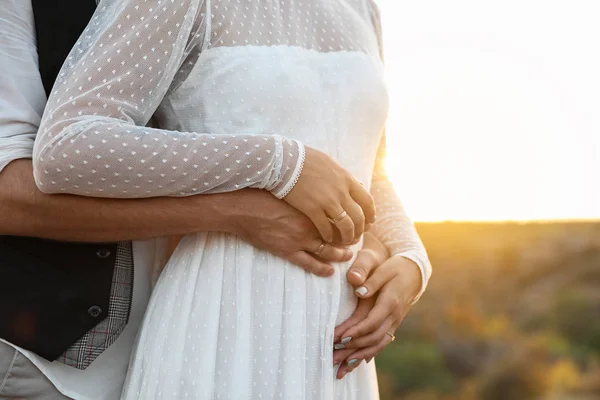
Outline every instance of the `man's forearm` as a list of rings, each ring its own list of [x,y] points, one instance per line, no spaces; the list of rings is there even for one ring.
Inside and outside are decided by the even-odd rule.
[[[239,192],[226,194],[204,195],[180,198],[160,198],[128,200],[95,198],[67,195],[47,195],[39,191],[34,183],[32,164],[31,160],[17,160],[8,165],[0,174],[0,235],[30,236],[67,241],[95,242],[140,239],[163,236],[180,235],[203,231],[222,231],[233,232],[235,220],[232,210],[234,203],[245,195]]]

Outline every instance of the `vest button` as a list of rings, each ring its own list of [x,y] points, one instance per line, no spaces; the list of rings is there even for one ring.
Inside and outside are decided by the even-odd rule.
[[[98,306],[92,306],[88,309],[88,313],[91,317],[95,318],[98,318],[102,313],[102,309]]]
[[[108,258],[111,254],[111,253],[108,249],[104,248],[102,248],[96,252],[97,257],[103,259],[104,259]]]

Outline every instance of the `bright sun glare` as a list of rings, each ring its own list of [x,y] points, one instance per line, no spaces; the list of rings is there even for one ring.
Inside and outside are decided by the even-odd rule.
[[[383,18],[386,53],[386,73],[390,91],[391,105],[388,127],[388,170],[411,216],[417,221],[463,220],[531,220],[600,218],[600,190],[597,183],[600,169],[600,54],[598,50],[600,3],[595,0],[573,2],[538,0],[527,1],[509,0],[499,2],[426,0],[418,1],[380,0]]]

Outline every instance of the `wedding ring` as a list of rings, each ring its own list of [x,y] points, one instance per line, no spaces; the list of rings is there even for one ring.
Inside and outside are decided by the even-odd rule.
[[[394,336],[393,332],[389,331],[391,332],[386,332],[386,333],[390,338],[390,343],[394,341],[395,340],[395,336]]]
[[[316,251],[312,252],[317,256],[320,256],[323,251],[324,250],[326,246],[326,242],[322,240],[322,241],[319,247]]]
[[[336,225],[348,216],[347,212],[346,211],[342,211],[339,215],[333,218],[328,218],[328,219],[332,224],[336,224]]]

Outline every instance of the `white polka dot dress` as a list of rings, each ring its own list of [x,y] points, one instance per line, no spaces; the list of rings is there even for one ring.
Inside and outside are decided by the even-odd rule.
[[[304,145],[328,153],[360,180],[371,186],[378,209],[378,221],[373,230],[392,252],[412,259],[422,268],[424,288],[431,269],[420,240],[377,161],[387,112],[387,100],[378,36],[378,13],[369,0],[100,0],[98,10],[66,61],[48,102],[34,149],[34,172],[37,184],[43,192],[124,198],[196,195],[259,187],[281,198],[293,188],[304,162]],[[124,399],[228,399],[369,400],[378,398],[374,363],[362,364],[342,380],[336,380],[332,357],[334,327],[351,315],[357,301],[344,275],[351,263],[338,264],[333,278],[318,278],[227,233],[203,233],[183,238],[155,287],[137,340],[123,394]]]

